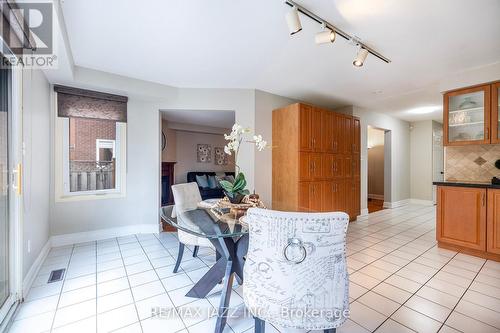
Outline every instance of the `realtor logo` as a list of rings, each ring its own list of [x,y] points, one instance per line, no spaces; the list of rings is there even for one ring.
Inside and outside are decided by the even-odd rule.
[[[55,68],[57,58],[54,53],[53,22],[53,4],[45,2],[16,2],[0,0],[2,15],[3,15],[0,28],[0,37],[3,39],[2,52],[11,65],[22,65],[25,67],[48,68]],[[5,52],[5,46],[8,48],[9,52]],[[1,63],[2,66],[7,64]]]

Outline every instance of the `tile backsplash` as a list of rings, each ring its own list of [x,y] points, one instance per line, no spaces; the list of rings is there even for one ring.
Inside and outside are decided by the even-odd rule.
[[[467,145],[469,146],[445,147],[444,157],[445,161],[445,181],[469,181],[490,182],[493,176],[500,177],[500,170],[495,167],[496,160],[500,159],[500,145]]]

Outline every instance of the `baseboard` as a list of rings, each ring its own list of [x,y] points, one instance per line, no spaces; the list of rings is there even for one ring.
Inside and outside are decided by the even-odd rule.
[[[102,229],[90,231],[59,235],[51,236],[51,243],[52,247],[55,247],[68,245],[85,242],[100,240],[116,237],[127,236],[127,235],[145,233],[159,233],[159,225],[155,224],[139,224],[137,225],[125,226],[112,228]]]
[[[435,203],[431,200],[414,199],[410,199],[410,203],[413,204],[423,205],[428,206],[433,206],[434,204]]]
[[[23,299],[27,294],[31,287],[34,281],[37,276],[39,271],[49,252],[51,247],[51,240],[50,238],[43,247],[40,252],[36,259],[33,263],[23,280],[22,290],[23,296],[22,294]]]
[[[380,200],[384,200],[384,195],[376,194],[368,194],[368,199]]]
[[[410,199],[406,199],[402,200],[393,202],[384,202],[383,205],[384,208],[388,208],[390,209],[404,206],[410,203]]]
[[[357,217],[361,217],[366,216],[369,214],[368,208],[365,208],[361,209],[360,215]]]

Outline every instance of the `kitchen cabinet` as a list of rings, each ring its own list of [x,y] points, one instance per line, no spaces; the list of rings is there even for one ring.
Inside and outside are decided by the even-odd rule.
[[[462,246],[471,249],[486,251],[486,189],[480,188],[452,187],[439,187],[438,194],[437,222],[436,231],[438,241],[447,243],[453,245]]]
[[[487,252],[488,252],[500,255],[500,189],[488,189],[487,214]]]
[[[454,146],[476,144],[493,144],[500,143],[500,133],[499,128],[500,120],[498,111],[500,103],[499,94],[500,82],[494,82],[450,91],[445,93],[443,99],[443,142],[445,146]]]

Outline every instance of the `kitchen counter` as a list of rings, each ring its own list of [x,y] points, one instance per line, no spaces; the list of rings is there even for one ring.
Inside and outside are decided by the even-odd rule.
[[[500,185],[494,184],[489,183],[491,182],[478,182],[458,181],[443,181],[441,182],[433,182],[433,185],[442,186],[452,186],[459,187],[480,188],[485,188],[500,189]]]

